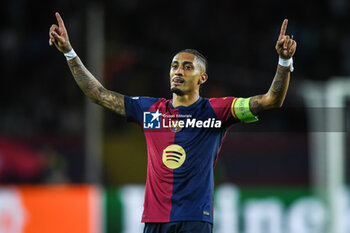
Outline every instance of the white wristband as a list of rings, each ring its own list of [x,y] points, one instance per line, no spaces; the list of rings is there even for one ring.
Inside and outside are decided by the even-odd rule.
[[[289,67],[290,67],[290,71],[293,72],[294,70],[293,64],[293,60],[292,58],[286,59],[280,58],[279,56],[279,60],[278,64],[282,66]]]
[[[77,56],[77,55],[74,50],[75,49],[71,49],[69,52],[65,53],[64,54],[65,58],[66,56],[67,61],[71,60]]]

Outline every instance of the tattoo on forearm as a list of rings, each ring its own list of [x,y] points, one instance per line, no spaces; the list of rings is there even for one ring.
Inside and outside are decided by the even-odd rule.
[[[254,115],[258,115],[259,114],[265,110],[278,107],[281,106],[285,98],[289,83],[289,75],[290,77],[289,67],[286,67],[278,66],[276,74],[269,90],[267,94],[263,95],[259,95],[255,96],[250,99],[249,106],[251,111]]]
[[[289,77],[289,66],[288,68],[282,67],[279,66],[277,70],[276,74],[270,89],[269,91],[271,91],[273,95],[278,95],[278,96],[282,95],[284,96],[286,92],[288,87]]]
[[[67,62],[74,78],[78,85],[82,90],[86,96],[90,98],[92,101],[120,114],[121,115],[125,115],[124,99],[124,95],[105,89],[101,84],[86,68],[83,64],[78,57],[75,58]]]
[[[280,92],[282,85],[282,81],[278,80],[277,80],[273,82],[272,88],[272,92],[276,94],[278,94]]]

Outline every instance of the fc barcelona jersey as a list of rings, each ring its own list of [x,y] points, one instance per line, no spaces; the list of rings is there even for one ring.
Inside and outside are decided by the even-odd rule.
[[[200,98],[190,106],[173,107],[172,100],[161,98],[139,97],[131,97],[125,96],[125,106],[127,120],[137,121],[143,129],[147,143],[148,163],[143,215],[142,222],[200,221],[213,222],[214,185],[213,170],[227,129],[233,124],[239,121],[235,116],[234,112],[235,97],[213,98]]]

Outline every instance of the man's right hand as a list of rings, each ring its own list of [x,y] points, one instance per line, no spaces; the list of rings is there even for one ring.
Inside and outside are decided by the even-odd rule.
[[[58,26],[55,24],[54,24],[50,27],[49,34],[49,44],[51,47],[53,43],[59,51],[63,53],[65,53],[69,52],[72,48],[70,44],[68,34],[63,21],[59,13],[57,12],[56,11],[55,15],[58,22]]]

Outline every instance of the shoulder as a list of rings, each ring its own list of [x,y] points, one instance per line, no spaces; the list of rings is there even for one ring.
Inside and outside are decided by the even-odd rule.
[[[212,107],[221,107],[225,106],[230,105],[238,98],[231,96],[229,97],[225,97],[213,98],[209,98],[208,101]]]
[[[125,100],[126,104],[137,105],[143,108],[147,109],[151,107],[156,107],[167,106],[170,104],[171,100],[169,99],[153,97],[137,96],[125,96]]]
[[[125,96],[125,100],[126,99],[130,101],[133,101],[138,102],[144,104],[156,103],[157,102],[163,99],[161,98],[152,97],[140,96]]]

